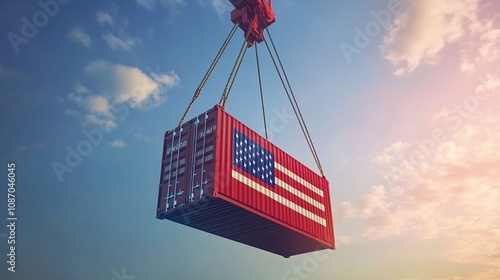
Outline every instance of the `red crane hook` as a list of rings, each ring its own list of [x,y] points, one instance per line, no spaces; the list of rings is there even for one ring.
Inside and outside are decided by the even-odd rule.
[[[231,21],[239,26],[244,32],[245,37],[249,47],[250,47],[256,42],[262,42],[264,39],[263,32],[268,26],[275,22],[276,17],[272,9],[272,0],[269,0],[269,3],[264,0],[229,0],[235,8],[231,13]]]

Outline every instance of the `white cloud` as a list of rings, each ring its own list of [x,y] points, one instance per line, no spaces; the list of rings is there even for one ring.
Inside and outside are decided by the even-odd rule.
[[[145,8],[149,10],[155,10],[156,4],[156,0],[136,0],[134,1],[138,4],[137,5]]]
[[[171,87],[176,85],[179,84],[180,80],[180,79],[177,74],[174,73],[176,72],[170,71],[169,73],[161,74],[159,75],[155,73],[152,73],[151,76],[157,83],[164,86]]]
[[[172,18],[180,13],[180,9],[186,6],[187,2],[186,0],[135,0],[138,6],[142,7],[148,10],[152,11],[156,10],[157,4],[158,3],[164,8],[169,10],[169,17],[171,21],[171,17]],[[220,19],[229,18],[229,12],[233,7],[228,1],[220,0],[198,0],[197,2],[202,6],[207,6],[207,1],[217,14]]]
[[[233,9],[234,7],[228,2],[230,1],[218,0],[211,0],[211,5],[214,9],[221,20],[225,18],[229,18],[229,11]]]
[[[109,25],[114,25],[114,20],[112,16],[108,13],[103,11],[98,11],[96,14],[96,19],[99,24],[104,25],[108,24]]]
[[[87,98],[87,104],[89,112],[99,114],[97,115],[112,116],[111,109],[110,104],[109,106],[108,100],[101,96],[97,96],[95,95]]]
[[[150,137],[148,137],[148,136],[137,133],[133,133],[133,136],[140,141],[146,142],[147,143],[151,141]]]
[[[63,112],[67,115],[70,116],[80,117],[81,115],[79,111],[72,109],[67,109]]]
[[[186,2],[185,0],[158,0],[160,1],[154,0],[136,0],[134,1],[138,4],[137,5],[152,11],[156,9],[156,5],[158,1],[163,7],[170,8],[174,8],[183,6],[187,3]]]
[[[179,84],[180,79],[174,71],[163,73],[158,70],[154,73],[146,74],[137,68],[118,64],[114,64],[101,60],[90,62],[84,71],[90,80],[89,84],[93,86],[89,89],[78,82],[75,83],[74,90],[67,95],[67,99],[73,102],[84,112],[80,113],[72,108],[67,108],[65,114],[77,116],[83,115],[83,125],[98,125],[110,132],[118,125],[118,121],[123,120],[125,114],[131,108],[146,110],[158,106],[166,100],[166,94],[167,90]],[[149,137],[137,134],[135,137],[140,140],[146,142],[150,141]]]
[[[460,68],[464,71],[473,71],[476,64],[485,62],[490,63],[497,60],[500,55],[499,47],[500,31],[494,29],[491,21],[479,18],[480,6],[480,0],[449,0],[437,1],[429,0],[413,1],[405,0],[405,11],[397,15],[388,30],[388,34],[384,38],[384,42],[381,48],[385,56],[396,68],[394,74],[400,76],[411,72],[422,64],[435,64],[440,62],[443,50],[452,44],[456,44],[462,48],[462,64]],[[470,58],[467,52],[477,53],[476,57]],[[465,44],[466,40],[470,44]]]
[[[73,41],[81,44],[87,48],[89,48],[91,44],[91,39],[89,35],[86,32],[84,28],[80,26],[77,26],[73,28],[68,32],[67,37]]]
[[[433,280],[496,280],[500,279],[500,269],[492,269],[490,270],[485,270],[487,271],[472,274],[465,277],[459,276],[453,276],[445,278],[437,278]]]
[[[159,0],[160,3],[165,7],[176,7],[183,6],[187,3],[186,2],[185,0]]]
[[[437,140],[431,138],[418,142],[426,145],[398,141],[383,150],[373,161],[380,166],[383,177],[390,179],[387,185],[378,185],[371,187],[359,201],[342,203],[336,215],[339,220],[357,220],[363,225],[362,238],[369,239],[389,238],[403,235],[413,239],[440,239],[450,243],[449,248],[443,252],[444,256],[451,261],[467,263],[476,263],[500,266],[500,177],[500,80],[494,76],[488,76],[482,85],[477,87],[476,94],[483,97],[481,107],[460,118],[451,108],[446,107],[432,118],[432,131],[442,130],[444,136]],[[463,100],[472,100],[470,95]]]
[[[80,105],[81,104],[83,103],[84,98],[80,95],[73,92],[70,92],[67,97],[68,97],[68,100],[72,101]]]
[[[105,61],[94,61],[86,67],[85,72],[96,80],[99,87],[105,97],[116,103],[127,103],[133,108],[141,108],[154,107],[160,104],[164,101],[164,94],[167,89],[179,84],[179,78],[173,71],[168,73],[152,73],[152,78],[137,68],[116,64],[112,64]],[[156,78],[159,82],[154,81]]]
[[[128,38],[124,39],[117,37],[112,34],[108,33],[108,34],[102,36],[102,38],[106,41],[108,45],[111,49],[116,50],[120,49],[122,50],[131,51],[135,45],[136,46],[140,41],[138,39],[134,39]]]
[[[90,91],[84,86],[78,82],[76,82],[75,87],[74,89],[76,93],[90,93]]]
[[[116,139],[116,140],[110,143],[110,146],[114,148],[119,148],[117,149],[125,148],[127,145],[124,141],[120,139]]]
[[[113,130],[118,125],[115,120],[107,118],[100,117],[95,114],[86,114],[84,120],[83,124],[86,126],[97,126],[101,127],[106,131],[108,132]]]

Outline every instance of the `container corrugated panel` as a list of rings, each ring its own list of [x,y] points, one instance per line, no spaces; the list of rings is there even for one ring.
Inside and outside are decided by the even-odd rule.
[[[217,106],[165,134],[157,212],[157,218],[170,220],[267,251],[287,257],[323,249],[335,249],[335,243],[328,181],[314,172],[230,115],[221,107]]]

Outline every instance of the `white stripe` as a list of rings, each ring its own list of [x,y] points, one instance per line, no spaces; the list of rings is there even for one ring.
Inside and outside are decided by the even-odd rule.
[[[293,194],[304,200],[310,204],[323,211],[325,211],[325,209],[324,205],[310,197],[291,186],[281,180],[277,178],[275,178],[275,184],[279,186]]]
[[[311,184],[297,175],[291,171],[280,165],[279,163],[275,162],[275,168],[286,174],[288,176],[297,182],[303,185],[309,189],[322,197],[323,197],[323,191]]]
[[[244,184],[255,190],[276,201],[281,204],[302,215],[326,227],[326,220],[296,204],[265,187],[245,176],[234,170],[232,170],[232,177]]]

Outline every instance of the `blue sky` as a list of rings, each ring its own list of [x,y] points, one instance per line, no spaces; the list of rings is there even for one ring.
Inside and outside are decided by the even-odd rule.
[[[155,218],[163,133],[176,126],[210,63],[231,28],[229,0],[204,0],[52,1],[40,1],[51,5],[48,11],[36,1],[5,1],[0,4],[0,61],[1,177],[7,178],[7,162],[16,162],[17,182],[17,273],[0,270],[3,279],[126,279],[126,275],[141,279],[307,279],[488,280],[500,278],[500,205],[500,137],[499,92],[500,6],[494,0],[430,1],[358,1],[272,1],[277,20],[270,29],[304,115],[331,186],[338,250],[286,259],[189,228]],[[263,44],[259,45],[268,120],[281,124],[271,129],[273,142],[312,168],[314,163],[296,121],[287,117],[292,111]],[[259,132],[263,128],[253,47],[247,54],[225,110]],[[217,104],[244,35],[239,29],[188,118],[202,112]],[[0,231],[1,261],[6,260],[6,228]],[[85,145],[88,133],[97,137],[92,145]],[[80,160],[67,155],[80,149]],[[7,209],[4,190],[0,207]],[[6,210],[0,210],[2,220],[6,220]]]

